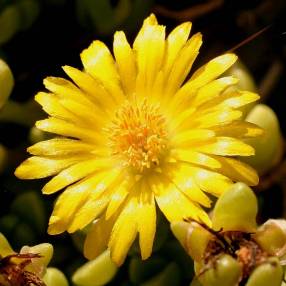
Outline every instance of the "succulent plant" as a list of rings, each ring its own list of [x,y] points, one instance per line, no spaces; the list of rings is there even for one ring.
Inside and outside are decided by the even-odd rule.
[[[212,227],[206,226],[200,222],[190,221],[176,223],[172,225],[172,230],[175,235],[195,262],[195,269],[197,280],[193,284],[195,285],[199,283],[203,286],[234,286],[238,285],[255,286],[281,286],[283,276],[282,261],[285,254],[286,241],[285,220],[269,220],[261,226],[257,228],[256,223],[257,207],[257,203],[255,195],[249,187],[242,183],[237,183],[222,195],[218,200],[214,208],[212,219]]]

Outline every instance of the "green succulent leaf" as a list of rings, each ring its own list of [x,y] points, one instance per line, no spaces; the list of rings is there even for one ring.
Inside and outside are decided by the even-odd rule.
[[[142,284],[139,285],[141,286],[179,286],[181,282],[181,272],[179,266],[175,263],[170,263],[162,272],[148,281]]]
[[[52,268],[47,268],[45,276],[44,275],[43,280],[47,286],[67,286],[69,285],[67,280],[65,276],[61,271],[56,268],[54,268],[50,267]]]
[[[256,217],[258,209],[257,205],[257,201],[256,197],[253,192],[246,184],[242,183],[236,183],[219,198],[215,206],[212,220],[213,224],[213,229],[218,230],[222,229],[225,231],[234,231],[254,232],[257,226],[256,223]]]
[[[277,255],[282,248],[285,247],[286,243],[286,233],[280,225],[279,222],[280,220],[270,219],[258,228],[257,232],[253,235],[253,237],[262,248],[270,254],[273,255]],[[285,223],[284,219],[283,222]]]
[[[283,275],[283,271],[279,261],[278,258],[272,257],[266,262],[257,267],[250,276],[246,285],[247,286],[281,286],[282,282]]]
[[[73,275],[72,280],[76,285],[81,286],[99,286],[104,285],[110,281],[114,276],[117,272],[118,268],[115,263],[111,259],[109,250],[106,250],[99,256],[97,258],[86,263],[78,269],[76,271]]]
[[[215,263],[212,268],[206,271],[202,274],[198,276],[198,280],[200,281],[203,286],[237,286],[241,275],[241,268],[239,264],[234,258],[229,255],[225,254],[220,257]]]
[[[4,61],[0,59],[0,110],[8,98],[13,88],[14,84],[14,79],[11,71],[9,67]],[[2,27],[1,24],[1,14],[0,16],[0,42],[1,40]]]
[[[264,129],[264,133],[262,136],[255,138],[247,139],[247,143],[251,145],[255,148],[256,152],[254,156],[242,158],[243,161],[251,165],[257,170],[260,175],[267,173],[271,168],[277,164],[281,158],[282,154],[282,138],[280,130],[279,121],[274,111],[269,107],[263,104],[258,104],[251,110],[246,118],[246,120],[259,126]]]

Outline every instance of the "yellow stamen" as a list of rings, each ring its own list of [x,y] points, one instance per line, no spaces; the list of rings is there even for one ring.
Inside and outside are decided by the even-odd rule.
[[[146,169],[159,165],[159,160],[163,151],[167,147],[166,143],[167,139],[165,119],[159,112],[159,106],[149,105],[145,99],[139,106],[132,105],[129,103],[124,105],[116,114],[115,118],[110,127],[106,129],[109,134],[110,144],[114,155],[119,155],[123,160],[123,164],[132,167],[137,171],[141,173]]]

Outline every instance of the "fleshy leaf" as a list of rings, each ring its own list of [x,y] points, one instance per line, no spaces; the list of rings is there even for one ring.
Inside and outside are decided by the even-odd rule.
[[[244,183],[236,183],[219,198],[215,206],[214,210],[213,221],[212,219],[214,229],[217,230],[223,229],[223,231],[232,231],[230,230],[249,232],[254,232],[256,229],[256,217],[258,209],[257,205],[257,201],[255,196],[251,189]]]

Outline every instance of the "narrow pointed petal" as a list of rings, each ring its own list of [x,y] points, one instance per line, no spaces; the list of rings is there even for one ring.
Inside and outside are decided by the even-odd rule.
[[[227,137],[215,137],[215,138],[208,143],[208,142],[199,145],[194,148],[196,150],[207,154],[211,154],[225,156],[250,156],[255,154],[255,152],[254,148],[247,144],[242,141],[235,138]]]
[[[140,41],[136,42],[134,46],[138,67],[138,71],[136,91],[139,95],[145,96],[151,89],[154,83],[155,78],[161,67],[163,62],[164,57],[165,43],[165,27],[157,25],[153,25],[145,28],[142,33]]]
[[[35,179],[47,177],[56,174],[66,168],[76,163],[84,160],[86,158],[79,155],[80,156],[71,156],[67,158],[54,158],[35,156],[31,157],[26,160],[16,169],[15,174],[18,178],[25,179]]]
[[[230,76],[231,77],[224,77],[214,80],[207,84],[201,87],[195,97],[192,103],[196,106],[198,106],[204,103],[205,102],[210,100],[218,96],[227,88],[237,83],[239,81],[235,78]]]
[[[63,99],[59,100],[59,102],[65,109],[74,115],[77,119],[77,121],[87,127],[93,126],[95,128],[103,127],[102,126],[105,122],[105,115],[102,111],[98,106],[93,106],[91,109],[91,107],[70,99]]]
[[[220,109],[231,108],[235,109],[256,101],[260,98],[258,94],[246,91],[237,91],[235,92],[230,92],[220,95],[215,98],[208,101],[201,105],[200,108],[202,110]]]
[[[226,109],[221,109],[215,111],[201,114],[200,112],[194,114],[191,121],[189,118],[190,122],[191,123],[186,124],[186,126],[193,126],[199,128],[207,128],[225,125],[230,123],[241,118],[242,114],[242,112],[238,110]]]
[[[90,102],[82,91],[75,85],[69,81],[63,78],[52,77],[48,77],[44,79],[44,84],[46,88],[46,89],[63,98],[70,98],[80,102],[84,104],[91,104]]]
[[[110,219],[106,219],[104,215],[94,222],[91,228],[87,234],[84,244],[84,256],[90,260],[94,259],[100,255],[103,251],[107,249],[108,242],[114,222],[115,222],[116,217],[114,217]]]
[[[76,116],[69,111],[67,110],[60,104],[59,99],[57,96],[51,93],[41,92],[40,92],[35,96],[35,100],[42,106],[44,111],[50,115],[56,117],[60,119],[69,120],[76,122],[77,120]]]
[[[122,31],[120,32],[116,32],[114,36],[113,48],[117,66],[121,81],[125,92],[129,95],[133,93],[135,88],[135,82],[137,73],[137,69],[135,59],[135,55],[128,42],[125,35]]]
[[[204,141],[214,137],[215,133],[213,131],[204,129],[191,129],[191,130],[180,132],[177,134],[172,138],[173,144],[177,146],[181,146],[192,145],[199,141]]]
[[[119,104],[125,99],[120,85],[119,76],[115,64],[115,62],[109,50],[103,42],[96,40],[86,49],[81,53],[81,59],[83,64],[86,71],[96,79],[98,79],[104,86],[112,95],[115,101]]]
[[[108,176],[111,172],[103,172],[98,174],[90,176],[79,182],[69,187],[61,194],[57,200],[52,214],[49,223],[49,227],[48,232],[51,234],[58,234],[67,230],[70,232],[74,232],[75,230],[80,229],[84,227],[94,219],[98,218],[97,217],[104,208],[107,202],[107,197],[94,203],[97,204],[97,208],[93,204],[94,209],[91,220],[88,218],[84,219],[83,215],[86,214],[86,209],[91,206],[91,204],[99,198],[106,189],[107,186],[104,181]],[[100,208],[101,204],[104,207]],[[79,214],[83,214],[80,216]]]
[[[96,40],[86,49],[81,53],[81,59],[85,69],[89,74],[103,82],[110,81],[119,81],[119,76],[116,69],[114,60],[108,48],[103,42]]]
[[[44,131],[64,136],[81,139],[84,141],[89,142],[98,142],[98,140],[102,140],[104,136],[99,136],[96,132],[90,129],[84,128],[72,123],[59,119],[52,117],[47,119],[41,120],[36,122],[36,127],[41,130]]]
[[[46,155],[61,156],[83,153],[88,153],[94,151],[95,147],[92,144],[84,143],[78,140],[63,138],[55,138],[48,140],[39,142],[31,146],[27,149],[30,154],[44,156]]]
[[[107,168],[110,163],[107,159],[105,159],[101,160],[93,158],[95,159],[87,160],[83,161],[73,165],[71,167],[67,168],[54,177],[43,187],[42,192],[45,194],[50,194],[54,193],[83,178],[95,172],[100,170],[101,171],[105,168]]]
[[[204,154],[190,150],[186,148],[181,148],[183,149],[176,149],[172,150],[172,152],[171,156],[177,160],[180,161],[185,162],[192,163],[196,165],[200,165],[211,168],[217,169],[221,167],[221,165],[219,161],[212,157],[205,154]]]
[[[199,88],[215,79],[222,74],[237,61],[237,56],[233,54],[225,54],[223,55],[219,56],[214,59],[210,61],[205,65],[200,68],[194,73],[190,79],[186,84],[186,86],[188,85],[194,89],[195,89]]]
[[[256,137],[262,135],[264,132],[264,130],[258,126],[252,123],[244,121],[235,121],[230,124],[222,126],[216,126],[210,129],[215,132],[217,136],[225,136],[229,137],[242,138],[242,139]]]
[[[186,22],[176,27],[169,35],[167,39],[166,53],[166,57],[163,69],[165,74],[168,75],[172,68],[182,48],[183,48],[187,41],[191,30],[192,24],[191,22]]]
[[[176,59],[168,78],[166,81],[166,85],[165,92],[169,95],[173,95],[180,87],[186,78],[189,73],[192,66],[199,52],[199,50],[202,44],[202,36],[199,32],[190,38],[185,46],[181,50],[179,54]],[[175,96],[174,101],[175,106],[177,98]]]
[[[84,91],[91,101],[95,103],[95,104],[99,104],[105,108],[109,107],[110,108],[115,107],[116,103],[112,97],[99,81],[98,81],[88,74],[77,69],[69,66],[64,66],[63,69],[68,76]]]
[[[140,45],[141,40],[142,42],[142,37],[144,37],[145,30],[151,26],[155,26],[159,24],[158,23],[155,15],[152,13],[151,15],[144,20],[142,27],[138,33],[138,34],[135,39],[133,45],[133,50],[136,46]]]
[[[227,177],[219,173],[206,170],[199,168],[190,167],[190,172],[192,172],[196,183],[200,188],[202,191],[207,192],[216,196],[220,196],[223,193],[233,185],[233,182]]]
[[[139,238],[139,243],[141,251],[141,255],[143,260],[147,259],[151,255],[156,228],[156,209],[155,204],[154,195],[146,183],[142,182],[141,184],[141,188],[139,202],[139,207],[137,219]]]
[[[66,189],[58,198],[54,207],[54,209],[49,221],[48,233],[52,235],[59,234],[67,230],[68,227],[75,215],[78,209],[82,208],[81,207],[89,197],[89,192],[80,190],[80,184],[79,188],[71,187]],[[82,186],[85,183],[81,183]]]
[[[254,169],[250,166],[238,160],[231,158],[216,156],[211,156],[221,164],[221,168],[217,170],[215,170],[237,182],[242,182],[250,186],[255,186],[259,183],[259,178],[257,173],[255,169]]]
[[[201,221],[209,225],[210,221],[208,216],[198,205],[194,203],[175,186],[172,182],[165,178],[160,176],[160,178],[153,177],[149,179],[149,184],[155,195],[156,201],[159,207],[166,217],[170,222],[180,221],[186,218],[190,217],[199,221]]]
[[[134,184],[130,178],[125,178],[121,184],[116,188],[110,198],[110,199],[106,212],[106,219],[108,219],[112,216],[114,215],[114,214],[120,207],[126,199],[128,196],[130,190],[133,186]]]
[[[122,211],[118,217],[114,225],[108,245],[111,252],[111,258],[117,265],[121,265],[124,261],[126,257],[128,251],[135,239],[137,234],[137,225],[138,203],[138,199],[136,195],[130,195],[130,197],[126,203]]]
[[[101,180],[100,180],[95,188],[91,190],[89,198],[81,208],[77,211],[76,215],[71,223],[68,228],[68,232],[72,233],[79,229],[83,228],[100,215],[106,208],[110,199],[110,192],[114,186],[118,185],[121,180],[120,175],[121,171],[116,169],[105,173]]]
[[[178,188],[181,191],[190,199],[194,202],[202,205],[206,207],[210,207],[211,203],[211,201],[208,197],[198,186],[193,177],[193,174],[189,171],[192,169],[190,169],[185,165],[181,164],[178,168],[172,168],[175,170],[168,170],[170,174],[168,177]]]

